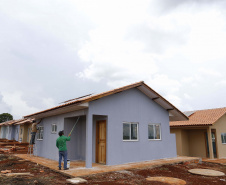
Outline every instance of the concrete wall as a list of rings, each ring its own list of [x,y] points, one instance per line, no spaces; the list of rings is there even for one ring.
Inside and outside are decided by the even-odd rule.
[[[71,139],[71,140],[67,142],[68,155],[68,159],[73,160],[85,160],[85,155],[86,137],[86,118],[85,116],[81,116],[78,121],[72,132]],[[72,117],[68,118],[65,118],[64,125],[64,129],[65,133],[70,133],[78,118],[79,117]]]
[[[58,132],[62,130],[64,130],[64,136],[68,136],[69,133],[74,124],[75,119],[77,119],[76,116],[82,116],[86,115],[86,110],[79,110],[81,111],[77,111],[50,117],[44,118],[40,124],[37,126],[44,126],[43,140],[37,140],[37,134],[36,137],[36,148],[35,155],[55,160],[58,160],[58,149],[56,146],[56,139],[59,137]],[[71,136],[71,141],[67,141],[68,157],[68,158],[72,160],[79,159],[83,159],[84,157],[84,149],[81,149],[81,148],[85,147],[85,141],[84,137],[85,137],[84,131],[80,132],[82,133],[78,135],[78,128],[82,128],[84,130],[83,126],[80,124],[84,124],[84,118],[80,119],[82,120],[79,120],[78,124],[73,132]],[[57,126],[57,133],[52,133],[52,124],[56,124]],[[76,142],[76,137],[82,137],[81,138],[82,142],[81,140],[80,146],[76,145],[76,143],[80,142],[77,140]],[[77,146],[80,150],[78,150]]]
[[[218,158],[221,158],[226,157],[226,144],[222,144],[221,135],[221,133],[226,133],[226,115],[222,116],[211,128],[212,129],[216,129],[217,145],[218,154]]]
[[[169,116],[168,112],[137,89],[131,89],[126,91],[119,93],[90,102],[89,107],[89,113],[92,115],[107,115],[108,118],[107,123],[107,165],[113,165],[131,162],[135,162],[149,160],[172,157],[176,157],[176,146],[175,135],[170,134],[169,125]],[[138,135],[138,141],[123,141],[123,122],[139,122]],[[161,123],[161,133],[162,139],[157,141],[148,140],[148,124],[153,123]],[[92,148],[95,150],[95,147]]]
[[[202,130],[196,129],[198,130],[189,130],[189,152],[190,156],[194,157],[198,156],[196,157],[206,157],[206,150],[205,137],[204,132],[205,134],[206,130]]]
[[[19,141],[19,137],[20,125],[15,125],[13,126],[14,128],[14,138],[12,139],[16,139],[14,140]]]
[[[204,133],[207,131],[204,129],[187,129],[175,128],[171,128],[171,133],[175,133],[176,137],[177,153],[177,155],[182,156],[204,157],[206,157],[206,149]]]
[[[170,133],[175,134],[176,138],[177,155],[180,156],[187,156],[191,155],[189,153],[189,137],[188,130],[186,130],[175,128],[171,128],[170,131]]]

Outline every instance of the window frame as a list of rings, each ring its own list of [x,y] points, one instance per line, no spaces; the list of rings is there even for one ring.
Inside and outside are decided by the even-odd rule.
[[[221,133],[221,140],[222,144],[226,144],[226,133]],[[222,137],[223,136],[225,141],[223,143]]]
[[[155,126],[157,125],[159,125],[159,134],[160,132],[159,136],[160,134],[160,139],[155,139],[156,133],[156,129],[155,129],[154,130],[154,139],[149,139],[149,128],[148,130],[148,140],[153,141],[161,141],[162,139],[161,129],[162,131],[161,126],[161,124],[159,123],[151,123],[149,124],[148,123],[148,128],[150,124],[151,125],[152,125],[155,127],[153,128],[157,128]]]
[[[44,126],[38,126],[37,136],[37,140],[43,140]],[[43,130],[42,131],[42,132],[39,131]],[[42,139],[41,137],[42,135]],[[41,128],[43,129],[40,129]]]
[[[130,139],[128,140],[123,139],[123,141],[128,142],[135,142],[139,141],[139,122],[123,122],[123,127],[125,123],[126,124],[129,124],[130,126]],[[131,126],[132,124],[136,124],[137,126],[137,139],[131,139]],[[123,137],[124,137],[124,136],[122,133]]]
[[[57,132],[57,124],[52,124],[51,127],[51,132],[52,134],[56,134]],[[53,130],[53,128],[54,128],[54,129]]]

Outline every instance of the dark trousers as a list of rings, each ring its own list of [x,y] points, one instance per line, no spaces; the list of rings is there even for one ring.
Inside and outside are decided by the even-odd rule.
[[[67,169],[67,151],[59,151],[59,168],[61,168],[61,166],[62,156],[64,159],[64,169]]]
[[[31,146],[33,144],[35,144],[35,140],[36,132],[31,132],[31,138],[30,142]]]

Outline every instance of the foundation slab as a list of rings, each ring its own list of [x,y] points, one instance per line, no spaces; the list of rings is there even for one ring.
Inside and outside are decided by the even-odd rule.
[[[199,175],[210,176],[222,176],[226,175],[222,172],[214,170],[206,169],[192,169],[188,170],[190,173]]]
[[[186,183],[187,182],[181,179],[169,177],[150,177],[145,179],[148,181],[156,181],[170,184],[175,185],[185,185]]]

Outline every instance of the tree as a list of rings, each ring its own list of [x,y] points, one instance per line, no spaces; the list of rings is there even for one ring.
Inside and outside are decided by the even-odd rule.
[[[11,114],[7,113],[3,113],[1,114],[0,115],[0,123],[5,122],[11,120],[13,120],[13,116]]]

